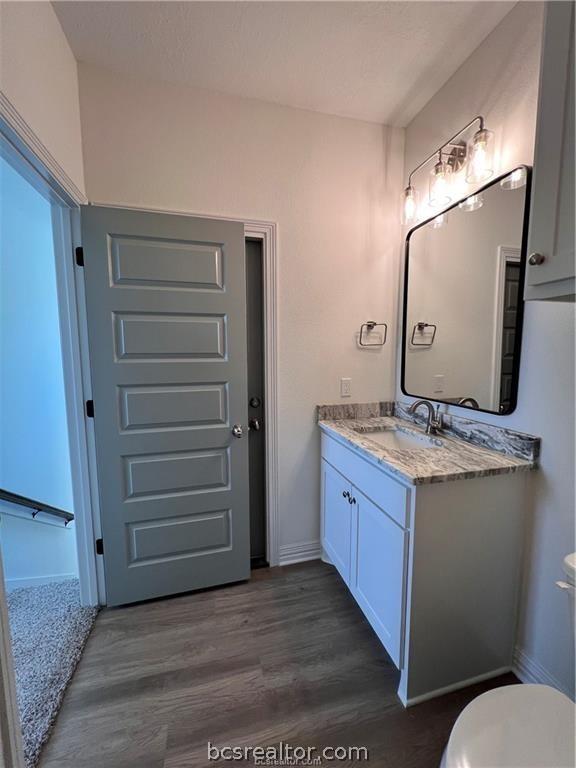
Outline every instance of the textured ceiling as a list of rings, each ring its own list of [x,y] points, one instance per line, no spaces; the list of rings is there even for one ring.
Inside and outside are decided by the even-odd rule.
[[[132,75],[189,85],[296,107],[394,125],[406,125],[516,3],[512,2],[262,2],[110,2],[103,0],[53,3],[77,60]]]

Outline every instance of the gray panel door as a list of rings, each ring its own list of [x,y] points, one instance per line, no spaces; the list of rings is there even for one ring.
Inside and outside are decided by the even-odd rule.
[[[87,311],[107,603],[117,605],[247,579],[250,572],[246,360],[246,285],[243,224],[91,206],[82,208],[82,238],[84,250]],[[242,439],[231,436],[234,423],[245,427]]]

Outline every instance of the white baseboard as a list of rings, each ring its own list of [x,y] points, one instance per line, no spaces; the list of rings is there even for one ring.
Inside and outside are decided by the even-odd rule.
[[[522,683],[541,684],[550,686],[564,693],[571,699],[573,694],[569,691],[537,661],[531,657],[520,647],[516,646],[513,657],[513,673],[520,679]]]
[[[67,574],[59,574],[33,577],[9,579],[5,579],[5,586],[7,593],[18,588],[36,586],[78,578],[77,574],[73,573]]]
[[[444,695],[478,683],[483,682],[492,678],[500,676],[511,671],[510,667],[502,667],[455,683],[426,693],[415,697],[407,698],[399,691],[398,694],[400,699],[406,708],[410,707],[428,700],[439,697]]]
[[[321,555],[320,541],[314,541],[310,542],[305,542],[294,545],[279,546],[279,564],[280,566],[313,560],[320,559]]]

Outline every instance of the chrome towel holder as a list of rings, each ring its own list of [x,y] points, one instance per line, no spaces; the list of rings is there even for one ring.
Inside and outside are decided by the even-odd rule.
[[[414,326],[412,333],[411,340],[411,346],[420,347],[431,347],[434,341],[437,329],[436,324],[432,324],[424,322],[417,322]],[[428,342],[423,343],[415,341],[416,332],[423,334],[426,329],[431,328],[433,329],[432,336]]]
[[[361,347],[378,347],[382,346],[386,343],[387,337],[388,327],[386,323],[378,323],[374,321],[367,321],[361,325],[360,329],[358,342]],[[376,328],[384,328],[382,340],[378,342],[372,342],[366,343],[365,340]]]

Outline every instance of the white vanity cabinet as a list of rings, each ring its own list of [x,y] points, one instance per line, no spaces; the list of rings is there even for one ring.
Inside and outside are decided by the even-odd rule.
[[[525,295],[525,299],[575,299],[574,228],[574,159],[574,4],[570,2],[547,2],[545,8],[545,24],[543,40],[532,193]]]
[[[338,437],[322,431],[321,537],[324,560],[334,564],[400,673],[398,694],[406,707],[512,669],[522,542],[525,472],[415,485],[387,471],[386,467]]]

